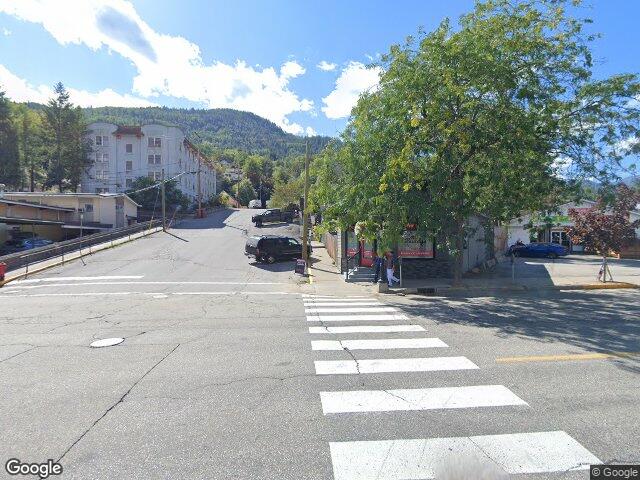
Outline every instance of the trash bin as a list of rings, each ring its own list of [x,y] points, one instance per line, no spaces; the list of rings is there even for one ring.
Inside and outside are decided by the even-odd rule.
[[[4,281],[6,270],[6,264],[0,262],[0,281]]]
[[[295,269],[295,273],[298,274],[304,275],[305,273],[306,262],[302,259],[297,259],[296,262]]]

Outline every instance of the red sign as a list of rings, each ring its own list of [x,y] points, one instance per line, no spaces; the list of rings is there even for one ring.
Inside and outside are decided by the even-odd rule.
[[[434,258],[434,253],[433,242],[426,239],[416,231],[405,231],[403,238],[399,245],[399,256],[406,258]]]

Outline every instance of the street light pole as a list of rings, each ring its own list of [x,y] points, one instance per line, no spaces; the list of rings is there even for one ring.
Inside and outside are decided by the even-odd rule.
[[[163,231],[167,232],[166,231],[166,209],[165,186],[165,172],[163,167],[161,174],[161,194],[162,200],[161,198],[162,210],[162,225]]]
[[[305,156],[305,172],[304,189],[303,212],[303,258],[304,260],[308,272],[309,264],[308,245],[309,241],[308,236],[309,222],[308,215],[308,201],[309,179],[309,155],[308,140],[306,141]]]

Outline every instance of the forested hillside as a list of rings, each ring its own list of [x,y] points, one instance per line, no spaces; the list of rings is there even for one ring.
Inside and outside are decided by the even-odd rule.
[[[284,132],[281,128],[269,121],[252,113],[228,109],[212,109],[208,110],[156,107],[135,108],[117,107],[83,108],[87,122],[105,121],[121,124],[135,125],[154,122],[179,126],[188,134],[195,132],[215,150],[236,149],[268,156],[273,159],[302,154],[305,149],[305,138]],[[308,138],[312,154],[321,151],[331,139],[331,137],[316,136]]]

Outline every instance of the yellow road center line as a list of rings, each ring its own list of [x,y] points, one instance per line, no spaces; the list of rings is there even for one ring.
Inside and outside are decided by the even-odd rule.
[[[496,358],[496,363],[513,363],[536,362],[565,361],[598,360],[616,358],[628,358],[640,355],[640,352],[608,352],[606,353],[596,353],[576,354],[554,355],[523,356],[509,357],[504,357]]]

